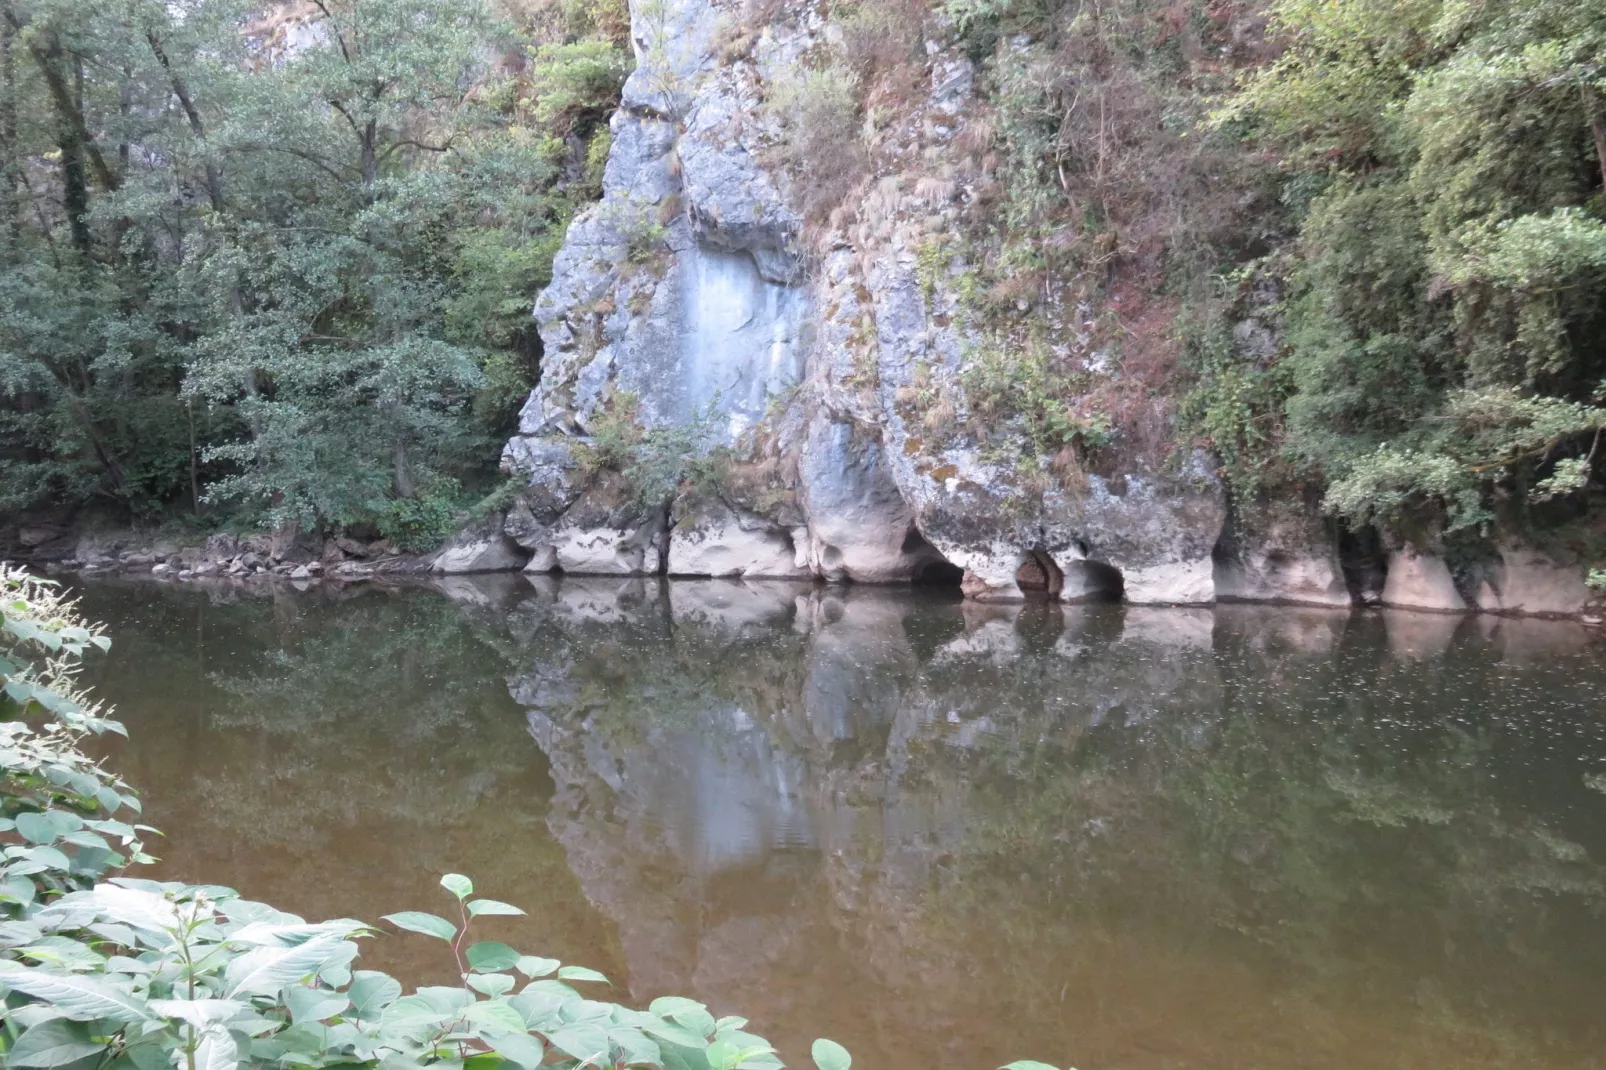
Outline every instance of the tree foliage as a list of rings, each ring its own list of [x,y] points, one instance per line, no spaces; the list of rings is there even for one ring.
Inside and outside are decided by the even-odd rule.
[[[253,520],[329,527],[382,521],[397,503],[453,497],[456,487],[484,477],[534,373],[540,347],[527,316],[570,214],[592,194],[584,166],[588,142],[611,107],[629,63],[613,0],[588,5],[390,0],[324,0],[308,5],[257,5],[238,0],[81,4],[58,0],[7,0],[0,10],[0,321],[0,500],[9,505],[102,503],[149,516],[185,505],[241,512]]]
[[[1288,283],[1280,308],[1288,342],[1280,361],[1288,388],[1275,435],[1261,435],[1261,457],[1278,450],[1295,468],[1326,481],[1328,509],[1347,520],[1426,534],[1528,524],[1544,504],[1552,521],[1579,514],[1599,479],[1597,439],[1606,417],[1606,205],[1601,183],[1606,167],[1606,14],[1600,7],[1539,0],[1494,0],[1485,3],[1282,0],[1272,9],[1273,29],[1287,45],[1281,57],[1252,74],[1218,114],[1218,123],[1275,153],[1297,234],[1266,266]],[[1198,398],[1201,414],[1231,425],[1230,413],[1208,411],[1223,382],[1257,361],[1244,354],[1207,370]],[[1244,439],[1218,424],[1211,436],[1219,442]]]

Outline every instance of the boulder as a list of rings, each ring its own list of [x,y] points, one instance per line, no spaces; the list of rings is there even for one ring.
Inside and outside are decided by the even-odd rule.
[[[638,576],[660,572],[667,524],[666,509],[637,501],[624,479],[616,473],[602,472],[550,528],[550,558],[552,565],[568,574]]]
[[[471,526],[453,537],[431,562],[431,571],[440,574],[459,574],[516,571],[524,567],[528,556],[521,547],[504,533],[502,517],[495,516]]]
[[[672,576],[738,577],[758,579],[800,578],[811,575],[805,562],[801,564],[791,530],[745,511],[736,509],[717,499],[700,502],[688,515],[678,516],[669,534],[667,573]]]
[[[1382,596],[1383,604],[1392,607],[1440,612],[1459,612],[1467,609],[1467,604],[1457,588],[1450,570],[1439,556],[1410,547],[1404,547],[1390,553],[1386,580]]]
[[[1251,515],[1250,522],[1229,525],[1214,555],[1213,577],[1218,599],[1230,601],[1276,602],[1329,606],[1350,606],[1353,601],[1342,570],[1336,537],[1314,509],[1280,510],[1274,515],[1262,508]]]
[[[1579,564],[1560,562],[1532,548],[1508,543],[1499,550],[1499,564],[1479,584],[1476,595],[1477,607],[1482,610],[1505,613],[1550,616],[1575,615],[1582,612],[1594,595],[1585,582],[1585,571]]]

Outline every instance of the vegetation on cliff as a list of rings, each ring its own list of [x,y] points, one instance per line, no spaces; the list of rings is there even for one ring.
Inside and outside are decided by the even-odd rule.
[[[821,79],[811,107],[787,94],[785,114],[805,131],[862,129],[866,155],[810,153],[838,197],[813,208],[822,225],[873,230],[883,222],[887,172],[909,166],[896,114],[926,97],[924,41],[957,36],[977,65],[979,93],[959,117],[952,150],[926,149],[916,196],[958,213],[958,227],[937,227],[919,253],[923,285],[952,287],[976,344],[963,382],[973,438],[1002,425],[1011,441],[1065,477],[1104,447],[1161,455],[1197,444],[1212,449],[1241,499],[1311,489],[1343,523],[1427,542],[1516,530],[1597,529],[1600,431],[1606,424],[1606,201],[1606,17],[1597,6],[1526,0],[1478,3],[1273,0],[1269,3],[1041,0],[954,0],[930,5],[868,1],[837,8],[841,35],[812,62],[842,77]]]

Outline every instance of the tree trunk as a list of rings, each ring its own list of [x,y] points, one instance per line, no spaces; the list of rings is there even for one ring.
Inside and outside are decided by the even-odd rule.
[[[0,17],[0,252],[8,262],[13,262],[20,231],[20,214],[18,172],[20,148],[18,144],[14,47],[15,29],[9,17]],[[9,16],[10,4],[6,2],[3,10]]]
[[[41,65],[48,69],[47,80],[62,87],[61,94],[57,95],[57,138],[61,156],[63,191],[63,207],[69,224],[73,245],[84,258],[89,258],[91,238],[86,217],[89,209],[88,185],[84,159],[85,146],[80,124],[72,119],[77,112],[63,72],[64,58],[59,39],[51,33]]]
[[[394,441],[393,452],[395,492],[398,498],[409,500],[416,497],[416,490],[412,476],[405,443],[399,437]]]
[[[1590,126],[1603,186],[1606,187],[1606,120],[1603,116],[1593,87],[1589,82],[1581,79],[1579,83],[1580,95],[1586,121]]]
[[[185,114],[189,125],[203,154],[206,184],[210,204],[214,212],[222,213],[224,209],[223,192],[221,174],[207,146],[204,124],[183,77],[173,66],[155,30],[147,30],[146,37],[154,55],[168,76],[171,87]]]

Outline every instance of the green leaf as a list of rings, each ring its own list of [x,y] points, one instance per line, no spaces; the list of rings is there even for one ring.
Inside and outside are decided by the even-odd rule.
[[[236,1070],[240,1061],[240,1055],[236,1041],[228,1030],[215,1025],[204,1033],[195,1054],[194,1064],[195,1070]]]
[[[406,911],[383,916],[382,920],[388,921],[401,929],[434,937],[450,943],[455,938],[457,931],[456,926],[444,919],[431,913],[415,911]],[[470,913],[474,912],[470,903]]]
[[[515,967],[521,960],[520,954],[507,944],[493,941],[480,941],[467,948],[466,959],[472,969],[481,972],[492,972],[508,970]]]
[[[298,1025],[321,1022],[345,1011],[350,1003],[345,995],[327,990],[311,988],[300,984],[286,986],[282,993],[283,1001],[290,1011],[292,1023]]]
[[[104,1050],[107,1045],[92,1039],[86,1026],[82,1023],[60,1019],[53,1019],[34,1026],[25,1032],[10,1051],[3,1054],[3,1060],[7,1066],[41,1068],[57,1067],[66,1065]]]
[[[514,984],[514,979],[510,974],[502,973],[482,973],[467,975],[466,982],[471,988],[493,999],[504,995],[511,990]]]
[[[596,982],[606,984],[611,984],[605,976],[599,972],[585,967],[577,966],[563,966],[558,971],[558,978],[565,980],[575,980]]]
[[[643,1031],[662,1040],[678,1045],[700,1051],[708,1048],[708,1039],[682,1025],[668,1020],[645,1020],[640,1024]]]
[[[158,999],[149,1001],[149,1008],[155,1014],[167,1019],[175,1019],[200,1028],[230,1019],[248,1010],[249,1006],[241,1001],[212,999]]]
[[[841,1045],[824,1037],[814,1040],[811,1051],[812,1058],[819,1070],[849,1070],[852,1061],[849,1052]]]
[[[475,1002],[463,1012],[463,1018],[472,1023],[482,1027],[511,1032],[521,1031],[525,1029],[523,1017],[504,1000],[494,998],[490,1000]]]
[[[380,1034],[387,1044],[394,1046],[394,1042],[399,1039],[419,1040],[437,1031],[441,1025],[455,1015],[447,1015],[419,996],[405,996],[395,1001],[383,1011],[379,1023]]]
[[[561,966],[559,960],[534,956],[521,956],[515,965],[517,969],[527,977],[534,978],[549,976]]]
[[[506,1032],[487,1031],[484,1035],[484,1039],[497,1054],[525,1070],[538,1070],[546,1054],[540,1041],[523,1030],[522,1025],[519,1030]]]
[[[37,844],[46,844],[56,841],[58,834],[55,825],[45,813],[25,812],[16,815],[16,829],[27,841]]]
[[[401,996],[403,986],[392,977],[377,971],[356,971],[346,994],[353,1006],[355,1015],[360,1019],[370,1020]]]
[[[605,1029],[597,1025],[577,1025],[560,1028],[547,1034],[547,1040],[554,1047],[583,1061],[605,1062],[609,1049],[609,1039]]]
[[[466,899],[473,891],[472,881],[467,877],[460,874],[450,873],[443,876],[440,882],[441,886],[453,894],[460,901]]]
[[[224,980],[228,997],[275,994],[286,984],[302,980],[331,966],[349,962],[356,954],[356,944],[326,935],[289,948],[268,946],[254,948],[233,961],[227,967]]]
[[[11,961],[0,960],[0,983],[54,1005],[65,1017],[81,1021],[103,1018],[124,1024],[148,1020],[150,1016],[145,1002],[130,992],[125,992],[104,980],[90,976],[52,974],[41,970],[31,970]]]
[[[494,915],[525,915],[525,911],[515,906],[499,901],[487,899],[470,900],[467,905],[469,916]]]

